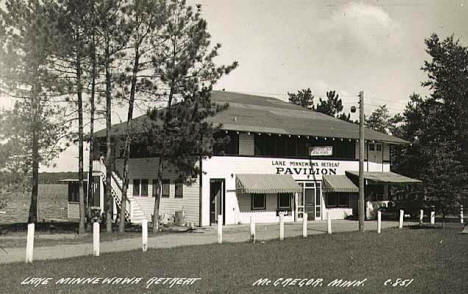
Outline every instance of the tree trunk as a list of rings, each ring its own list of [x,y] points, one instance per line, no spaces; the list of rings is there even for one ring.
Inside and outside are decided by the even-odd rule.
[[[105,160],[106,168],[106,187],[105,191],[106,211],[106,228],[107,232],[112,232],[112,211],[113,201],[111,191],[112,163],[112,151],[111,136],[110,132],[111,128],[111,83],[110,62],[109,41],[107,40],[105,52],[105,56],[106,88],[106,148],[106,156]]]
[[[78,173],[79,183],[79,197],[80,217],[78,233],[82,235],[85,231],[85,204],[84,197],[83,174],[83,113],[82,89],[81,80],[81,57],[79,53],[77,56],[76,70],[77,68],[77,90],[78,116],[79,132],[78,130],[79,138],[79,169]]]
[[[135,48],[135,56],[132,74],[131,87],[129,102],[128,114],[126,128],[125,146],[124,153],[123,176],[122,199],[121,209],[120,213],[120,217],[119,232],[124,232],[125,228],[125,215],[127,196],[127,192],[129,183],[128,170],[128,163],[130,154],[131,138],[131,134],[130,136],[133,114],[134,104],[136,88],[137,75],[139,68],[139,49],[137,45]]]
[[[39,146],[38,141],[39,139],[37,133],[36,123],[34,120],[33,124],[34,124],[32,132],[32,184],[31,199],[30,206],[28,223],[37,223],[37,214],[38,204],[37,206],[38,198],[38,182],[39,172],[38,174],[39,166]]]
[[[94,202],[93,175],[93,166],[94,144],[94,121],[95,105],[94,101],[95,91],[96,67],[95,42],[94,33],[92,39],[93,44],[92,53],[92,79],[91,84],[90,107],[90,121],[89,154],[88,191],[88,204],[87,209],[88,207],[87,214],[89,219],[91,213],[90,209],[91,206],[90,201],[91,198]]]
[[[152,219],[153,225],[153,233],[157,233],[159,228],[159,215],[160,201],[162,193],[162,186],[163,170],[162,157],[160,156],[158,161],[157,176],[157,191],[155,194],[155,201],[153,215],[153,221]]]
[[[38,121],[39,103],[37,95],[36,85],[33,85],[31,91],[31,97],[32,123],[31,127],[32,137],[32,181],[31,198],[29,214],[28,223],[36,223],[38,219],[38,196],[39,158],[39,142],[38,125]]]

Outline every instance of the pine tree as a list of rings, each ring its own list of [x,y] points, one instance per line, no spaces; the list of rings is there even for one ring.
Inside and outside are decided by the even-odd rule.
[[[122,10],[124,6],[125,1],[121,0],[100,0],[95,2],[96,18],[97,22],[96,27],[96,33],[101,39],[100,48],[100,62],[104,71],[104,80],[105,110],[106,132],[106,154],[105,158],[106,172],[106,183],[105,196],[106,230],[112,233],[112,211],[113,201],[111,193],[111,179],[113,175],[113,162],[112,149],[113,141],[111,131],[112,103],[116,94],[116,82],[118,78],[118,63],[125,55],[124,50],[127,44],[129,36],[129,27],[126,23]]]
[[[403,115],[403,123],[398,131],[401,136],[413,144],[398,148],[395,153],[393,168],[398,172],[424,180],[424,186],[414,187],[425,194],[428,203],[435,206],[444,216],[455,209],[466,195],[468,177],[467,160],[467,139],[466,127],[468,123],[467,115],[468,91],[468,74],[466,70],[468,63],[468,49],[460,45],[452,36],[442,41],[435,34],[426,40],[427,52],[431,57],[430,61],[425,61],[423,69],[428,75],[428,80],[422,84],[430,89],[430,96],[423,98],[413,93]]]
[[[140,95],[140,98],[156,91],[156,87],[152,79],[148,77],[148,73],[152,67],[152,60],[154,49],[154,41],[161,38],[160,33],[161,27],[167,17],[165,3],[164,1],[142,0],[134,0],[125,7],[125,14],[128,22],[129,30],[129,39],[127,59],[131,60],[121,78],[121,97],[128,100],[128,110],[124,143],[123,158],[123,177],[122,198],[120,214],[119,232],[124,232],[125,226],[125,214],[129,181],[128,163],[130,155],[130,150],[133,139],[131,135],[132,131],[132,123],[135,100],[136,95]]]
[[[78,233],[84,233],[85,229],[85,206],[83,178],[84,176],[84,149],[83,151],[84,133],[83,128],[84,120],[83,116],[84,110],[83,98],[84,90],[86,67],[88,63],[89,49],[89,45],[92,41],[89,37],[91,36],[92,28],[89,24],[93,24],[92,11],[93,1],[87,0],[65,0],[60,2],[57,9],[55,33],[53,36],[54,51],[56,60],[55,66],[61,73],[67,77],[68,87],[69,94],[67,98],[71,100],[76,108],[78,119],[78,151],[79,149],[78,164],[79,194],[79,203],[80,207],[79,212],[80,219]],[[76,100],[73,98],[76,94]]]
[[[288,93],[289,98],[288,98],[290,103],[298,105],[308,109],[315,109],[314,104],[314,96],[310,88],[306,88],[308,89],[297,90],[299,91],[296,93]]]
[[[164,89],[153,99],[166,102],[163,110],[154,109],[149,113],[152,123],[148,125],[148,141],[153,153],[158,154],[159,158],[157,169],[157,190],[153,218],[153,233],[158,231],[159,207],[162,190],[163,171],[169,166],[175,166],[180,173],[180,177],[187,181],[200,170],[194,165],[196,161],[212,153],[213,134],[217,128],[206,119],[227,106],[218,106],[211,102],[210,95],[213,86],[223,75],[227,74],[237,66],[236,62],[227,66],[216,66],[213,60],[217,55],[221,45],[217,44],[210,49],[210,35],[207,31],[207,23],[201,16],[201,6],[192,7],[187,5],[185,1],[173,0],[168,3],[168,17],[163,28],[163,39],[155,39],[154,44],[160,44],[156,48],[153,61],[154,75],[159,77],[159,89]]]
[[[64,110],[54,102],[54,98],[60,96],[62,92],[60,80],[57,73],[52,70],[49,58],[51,57],[51,41],[50,36],[54,19],[50,17],[53,3],[34,0],[15,1],[11,0],[5,2],[5,9],[1,9],[2,41],[0,61],[2,84],[11,97],[15,97],[17,100],[13,111],[7,114],[11,120],[18,123],[17,128],[24,131],[24,137],[19,142],[25,147],[22,162],[26,171],[31,173],[31,201],[28,222],[37,222],[37,215],[39,164],[45,164],[62,150],[60,142],[65,135],[68,127],[63,118]]]

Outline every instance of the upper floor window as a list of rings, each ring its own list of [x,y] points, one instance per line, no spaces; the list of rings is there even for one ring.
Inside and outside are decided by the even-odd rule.
[[[216,155],[238,155],[239,153],[239,135],[235,132],[228,132],[227,134],[224,132],[220,132],[214,135],[215,143],[213,147],[213,153]]]
[[[254,151],[256,156],[283,157],[310,158],[309,151],[309,147],[332,146],[332,154],[329,156],[316,156],[311,158],[321,159],[330,159],[334,158],[341,159],[355,159],[355,142],[347,140],[336,140],[311,137],[282,135],[255,134],[254,139]]]

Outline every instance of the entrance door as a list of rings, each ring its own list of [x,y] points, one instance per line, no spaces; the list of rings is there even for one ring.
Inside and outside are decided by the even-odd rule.
[[[225,224],[225,179],[211,179],[210,182],[210,225],[219,221],[222,221],[223,225]],[[223,220],[218,220],[218,215],[223,215]]]
[[[308,219],[309,220],[315,220],[315,189],[306,187],[305,192],[305,212],[307,213]]]
[[[302,188],[302,192],[298,194],[298,218],[303,218],[302,212],[308,213],[308,220],[321,219],[321,182],[298,182],[299,186]]]

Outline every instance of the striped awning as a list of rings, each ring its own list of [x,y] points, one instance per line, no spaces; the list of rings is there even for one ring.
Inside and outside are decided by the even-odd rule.
[[[408,177],[392,172],[364,172],[364,179],[378,183],[398,184],[399,183],[403,184],[406,183],[421,183],[422,181]],[[350,174],[354,176],[359,177],[359,172],[357,171],[346,171],[347,174]]]
[[[343,175],[323,175],[322,180],[323,178],[323,190],[326,192],[346,192],[355,193],[360,192],[358,188],[347,176]]]
[[[301,188],[294,180],[291,175],[263,174],[236,174],[236,191],[240,193],[256,194],[269,193],[289,193],[302,192]]]

